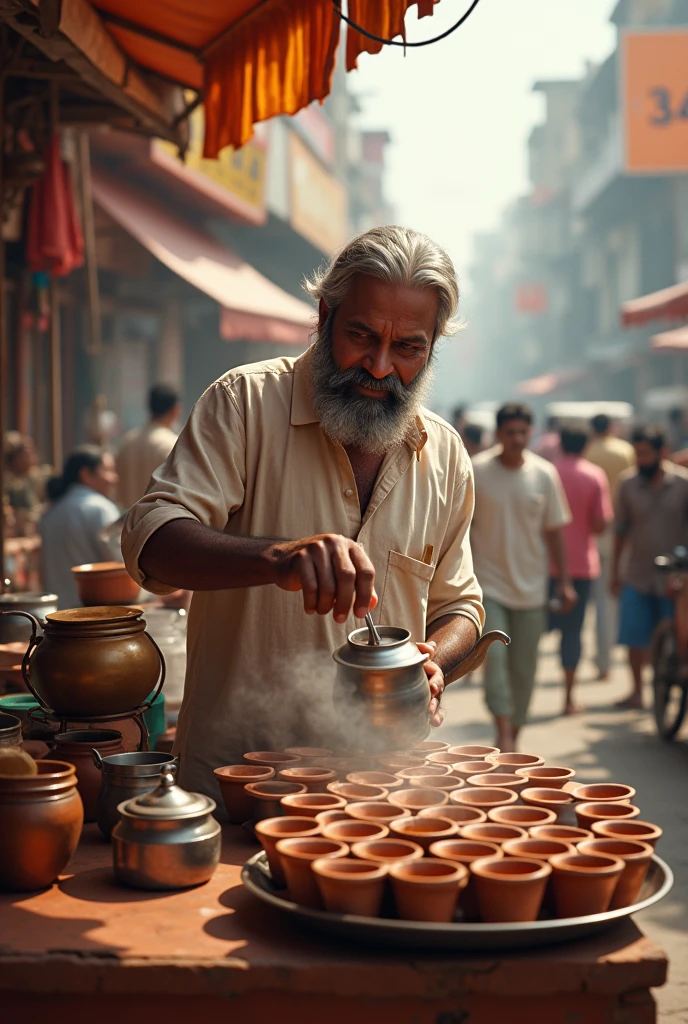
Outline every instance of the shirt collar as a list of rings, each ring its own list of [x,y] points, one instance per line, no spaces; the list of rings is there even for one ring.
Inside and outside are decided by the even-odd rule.
[[[311,352],[309,348],[294,362],[294,373],[290,421],[292,426],[301,426],[319,422],[313,406],[309,377],[311,358]],[[417,415],[414,422],[410,426],[405,439],[408,446],[415,453],[418,460],[428,439],[428,434],[421,416]]]

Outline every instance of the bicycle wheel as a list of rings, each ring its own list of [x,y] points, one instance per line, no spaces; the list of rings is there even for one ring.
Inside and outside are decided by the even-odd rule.
[[[688,689],[684,683],[678,679],[678,660],[675,635],[672,621],[668,620],[658,626],[653,638],[652,659],[654,673],[653,682],[654,699],[653,704],[654,715],[659,735],[666,740],[672,740],[678,732],[685,716],[688,703]]]

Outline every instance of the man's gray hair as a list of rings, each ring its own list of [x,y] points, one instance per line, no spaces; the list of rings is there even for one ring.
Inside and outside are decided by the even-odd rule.
[[[351,239],[331,260],[328,265],[320,268],[303,286],[316,303],[322,299],[330,314],[334,313],[344,298],[355,275],[368,275],[392,284],[408,285],[418,288],[434,288],[438,297],[438,311],[435,338],[455,334],[460,326],[456,316],[459,298],[459,287],[455,268],[447,253],[426,235],[401,226],[380,226],[371,229]]]

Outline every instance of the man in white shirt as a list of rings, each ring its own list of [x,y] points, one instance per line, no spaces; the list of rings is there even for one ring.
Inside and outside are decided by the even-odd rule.
[[[180,415],[181,406],[178,392],[168,385],[159,384],[152,387],[149,393],[150,420],[144,427],[126,434],[116,458],[117,471],[119,476],[118,501],[124,509],[128,509],[145,494],[153,472],[166,460],[178,438],[171,428]]]
[[[483,589],[487,629],[501,629],[512,637],[511,647],[490,651],[485,668],[485,700],[496,722],[497,744],[503,751],[515,751],[519,731],[525,722],[535,677],[538,643],[546,622],[549,559],[557,569],[558,591],[562,611],[569,611],[577,599],[568,572],[562,528],[570,521],[570,514],[559,476],[552,464],[527,449],[532,431],[532,413],[527,406],[514,403],[503,406],[497,413],[496,447],[474,457],[476,503],[471,539],[476,574]]]

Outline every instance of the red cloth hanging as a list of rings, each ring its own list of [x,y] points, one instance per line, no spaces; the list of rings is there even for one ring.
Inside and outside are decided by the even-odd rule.
[[[61,160],[58,135],[53,134],[46,149],[46,169],[42,177],[33,187],[29,206],[26,249],[27,262],[33,271],[47,271],[56,276],[65,276],[84,262],[84,240],[76,209],[68,166]]]

